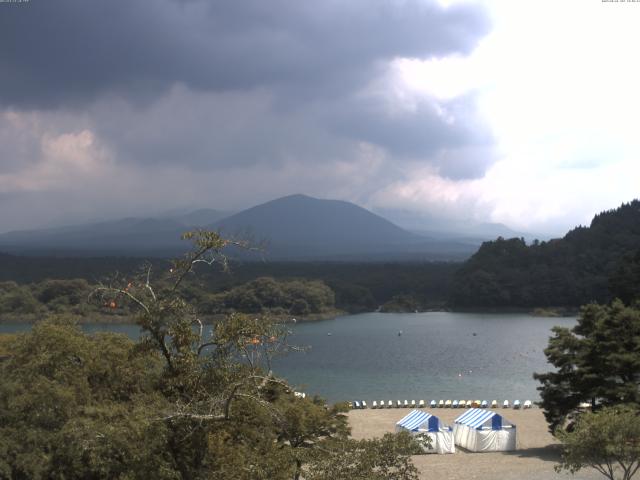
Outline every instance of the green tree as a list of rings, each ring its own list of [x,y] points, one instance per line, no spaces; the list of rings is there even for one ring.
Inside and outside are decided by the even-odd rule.
[[[636,301],[640,301],[640,249],[633,255],[625,256],[620,263],[618,268],[609,281],[609,288],[613,295],[621,299],[624,303],[629,305]]]
[[[159,352],[165,363],[158,387],[170,406],[162,415],[172,461],[182,478],[266,479],[299,478],[303,465],[328,455],[330,442],[345,440],[348,434],[342,406],[326,408],[321,400],[296,398],[288,384],[275,376],[271,369],[271,358],[292,349],[287,342],[288,329],[265,318],[235,314],[217,323],[207,332],[195,309],[181,297],[180,285],[193,271],[196,264],[215,262],[228,242],[212,232],[196,232],[184,236],[194,242],[194,250],[183,259],[177,261],[167,274],[171,286],[157,293],[149,281],[150,275],[119,286],[103,286],[101,291],[109,302],[127,299],[139,308],[138,322],[143,330],[142,346],[150,351]],[[309,282],[308,287],[319,287],[307,299],[316,297],[318,302],[334,300],[324,284]],[[391,457],[387,456],[386,468],[408,473],[407,460],[399,456],[396,465]],[[261,290],[275,287],[271,282],[262,281],[257,283]],[[393,444],[394,437],[388,437],[387,443]],[[372,472],[365,469],[364,474],[370,476]],[[381,465],[369,465],[378,470]]]
[[[418,480],[418,471],[411,461],[410,456],[421,453],[421,448],[407,431],[397,434],[386,434],[381,438],[366,440],[341,439],[332,441],[326,447],[326,454],[313,459],[305,466],[304,478],[308,480]]]
[[[584,413],[578,418],[575,427],[572,431],[561,430],[557,433],[563,444],[563,451],[561,463],[556,467],[556,471],[567,470],[574,473],[585,467],[592,467],[610,480],[630,480],[637,472],[640,467],[640,417],[636,406],[618,406],[605,408],[596,413]]]
[[[161,448],[155,448],[164,438],[163,425],[153,421],[149,411],[160,411],[168,406],[153,389],[162,367],[158,357],[141,351],[126,337],[114,334],[84,335],[77,327],[59,318],[35,324],[30,333],[18,336],[11,346],[9,358],[0,363],[0,478],[21,479],[66,478],[116,478],[125,471],[141,479],[143,471],[158,478],[169,478],[161,473],[167,465]]]
[[[36,324],[31,333],[23,334],[6,347],[7,357],[0,362],[0,478],[19,479],[205,479],[244,480],[312,478],[306,471],[322,472],[320,465],[358,465],[358,478],[416,478],[407,450],[418,451],[412,439],[405,436],[389,436],[380,441],[360,442],[350,441],[343,406],[326,407],[321,399],[297,398],[288,383],[271,372],[271,359],[294,348],[287,343],[288,330],[266,318],[233,314],[209,327],[204,325],[193,305],[182,296],[181,285],[199,263],[209,264],[220,260],[220,252],[230,243],[211,232],[197,232],[184,236],[194,242],[194,251],[154,276],[149,268],[141,277],[122,278],[95,290],[96,303],[112,309],[127,303],[136,308],[142,335],[136,344],[124,336],[109,334],[87,335],[65,318],[55,318]]]
[[[544,352],[548,360],[557,370],[548,373],[534,374],[534,378],[540,381],[541,405],[552,432],[575,415],[581,402],[589,402],[594,410],[601,406],[640,402],[640,310],[626,306],[617,299],[609,307],[593,304],[583,307],[577,325],[572,329],[553,327],[554,334]]]

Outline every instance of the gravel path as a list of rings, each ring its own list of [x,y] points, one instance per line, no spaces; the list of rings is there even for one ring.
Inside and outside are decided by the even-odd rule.
[[[516,425],[518,433],[516,451],[496,453],[469,453],[456,448],[456,454],[442,455],[433,454],[416,456],[412,459],[421,473],[421,479],[476,480],[588,480],[603,479],[602,475],[591,469],[586,469],[574,475],[554,472],[554,468],[559,457],[558,442],[549,434],[542,410],[534,408],[526,410],[498,410],[506,419]],[[407,414],[409,409],[353,410],[348,413],[353,437],[357,439],[377,437],[395,430],[395,423]],[[452,424],[454,419],[461,414],[463,410],[453,409],[425,409],[437,416],[446,424]]]

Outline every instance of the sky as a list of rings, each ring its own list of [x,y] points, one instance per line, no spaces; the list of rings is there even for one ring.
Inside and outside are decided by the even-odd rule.
[[[500,222],[520,231],[560,234],[577,224],[587,224],[594,214],[640,196],[640,69],[636,47],[640,44],[640,2],[607,2],[600,0],[364,0],[305,2],[294,0],[170,0],[134,1],[25,0],[19,3],[0,2],[0,231],[202,208],[237,210],[293,193],[351,201],[375,211],[398,212],[426,223],[431,219],[449,219],[459,222]]]

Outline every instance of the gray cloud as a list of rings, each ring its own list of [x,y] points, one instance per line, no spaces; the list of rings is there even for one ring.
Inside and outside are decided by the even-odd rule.
[[[480,7],[466,6],[446,8],[418,0],[297,2],[289,0],[248,0],[186,1],[156,0],[151,2],[75,0],[34,0],[21,6],[3,6],[0,18],[0,42],[5,46],[0,54],[0,102],[17,107],[45,107],[84,101],[100,93],[113,92],[130,94],[137,99],[159,94],[178,81],[194,89],[217,90],[251,89],[261,86],[277,86],[308,95],[321,94],[325,85],[349,89],[370,75],[377,62],[399,57],[426,57],[469,52],[488,29],[487,19]]]
[[[9,184],[11,193],[3,202],[30,206],[24,212],[38,218],[53,218],[56,211],[77,211],[84,219],[94,211],[144,210],[200,203],[219,208],[230,198],[233,209],[295,191],[365,201],[387,182],[403,179],[405,163],[425,162],[452,179],[479,177],[493,161],[492,138],[477,117],[472,96],[444,102],[424,98],[411,109],[388,109],[393,100],[384,93],[390,62],[397,57],[428,58],[469,53],[490,27],[483,9],[467,4],[445,8],[429,0],[367,0],[307,2],[288,0],[219,0],[212,2],[201,0],[109,1],[33,0],[25,4],[0,4],[0,80],[0,196]],[[103,184],[94,177],[101,170],[119,178],[118,186]],[[43,147],[62,134],[73,134],[65,145],[54,143],[55,155]],[[62,173],[50,182],[47,176],[63,168],[77,169],[65,185]],[[90,146],[79,146],[77,136],[84,131],[92,132]],[[81,150],[71,165],[57,158],[67,152]],[[216,194],[192,193],[207,188]],[[162,192],[171,183],[172,196]],[[374,83],[378,93],[368,91]]]

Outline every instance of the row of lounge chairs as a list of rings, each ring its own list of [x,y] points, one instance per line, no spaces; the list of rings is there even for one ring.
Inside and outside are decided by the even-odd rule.
[[[493,399],[490,404],[487,400],[441,400],[437,401],[432,399],[429,404],[429,408],[498,408],[498,401]],[[427,406],[424,400],[419,400],[403,401],[399,400],[395,401],[389,400],[386,404],[384,400],[378,401],[373,400],[371,408],[375,409],[392,408],[424,408]],[[522,408],[527,409],[532,408],[532,404],[531,400],[527,400],[523,403],[515,399],[512,406],[508,400],[504,400],[502,407],[507,408],[519,409]],[[356,400],[349,403],[350,408],[357,409],[368,408],[366,401],[362,400]]]

